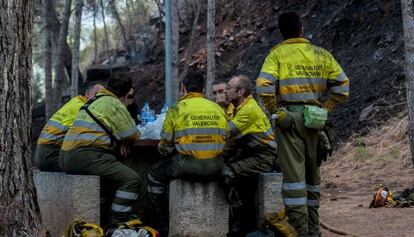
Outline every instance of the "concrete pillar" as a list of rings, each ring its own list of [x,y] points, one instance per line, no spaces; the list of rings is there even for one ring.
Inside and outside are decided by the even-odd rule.
[[[44,226],[50,231],[51,236],[61,236],[65,228],[76,218],[89,222],[99,224],[100,218],[100,176],[72,175],[68,175],[62,172],[45,172],[35,171],[33,177],[37,192],[37,197],[41,212]]]
[[[223,190],[219,188],[216,182],[203,183],[189,182],[178,179],[179,180],[174,180],[170,183],[169,204],[169,222],[170,224],[169,237],[211,237],[224,236],[228,231],[228,224],[229,210],[228,205],[225,199]]]

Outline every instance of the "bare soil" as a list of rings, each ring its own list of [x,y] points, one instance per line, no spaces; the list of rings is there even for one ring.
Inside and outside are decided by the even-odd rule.
[[[407,132],[407,120],[403,113],[399,118],[392,120],[382,127],[363,137],[353,137],[347,142],[340,145],[328,162],[321,167],[322,179],[322,193],[320,213],[321,220],[330,226],[353,234],[357,236],[414,236],[414,207],[408,208],[368,208],[378,184],[388,185],[393,195],[397,195],[407,188],[414,187],[414,171],[409,150]],[[339,236],[339,235],[323,230],[323,236]]]

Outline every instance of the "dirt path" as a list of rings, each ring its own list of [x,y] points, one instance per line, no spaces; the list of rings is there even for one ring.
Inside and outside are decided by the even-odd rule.
[[[345,192],[338,193],[334,190],[332,195],[332,190],[325,190],[327,189],[321,191],[326,194],[325,198],[322,198],[322,205],[320,209],[320,218],[327,224],[334,228],[348,232],[360,237],[370,236],[375,237],[403,237],[414,236],[414,208],[368,208],[372,197],[372,195],[359,195],[355,193],[351,193],[351,195]],[[342,236],[323,230],[323,236],[326,237]]]
[[[414,187],[414,171],[408,145],[407,132],[407,123],[406,118],[392,120],[385,126],[364,137],[357,137],[338,147],[332,158],[321,167],[322,177],[320,219],[332,227],[351,233],[361,237],[370,236],[374,237],[387,236],[394,237],[414,236],[414,207],[408,208],[368,208],[375,192],[379,184],[384,184],[388,186],[395,196],[405,189]],[[323,236],[341,236],[336,234],[323,230]]]

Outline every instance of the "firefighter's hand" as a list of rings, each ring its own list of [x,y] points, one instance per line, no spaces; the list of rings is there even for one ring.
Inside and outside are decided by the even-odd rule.
[[[127,158],[129,155],[131,151],[129,146],[125,144],[121,144],[120,147],[120,152],[122,157]]]

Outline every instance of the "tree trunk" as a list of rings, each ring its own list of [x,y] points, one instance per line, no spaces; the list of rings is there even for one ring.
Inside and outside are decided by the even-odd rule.
[[[45,98],[52,98],[53,94],[52,77],[52,22],[51,13],[54,8],[54,0],[43,0],[42,13],[43,14],[44,26],[43,33],[44,31],[44,52],[43,56],[44,62],[44,69],[45,91]],[[45,101],[45,115],[47,121],[53,114],[53,100],[47,99]]]
[[[211,91],[212,83],[214,82],[215,78],[215,23],[215,0],[208,0],[207,19],[207,72],[206,91],[206,95],[207,97],[211,97]]]
[[[130,57],[133,57],[132,52],[130,47],[129,44],[126,32],[124,25],[123,25],[120,17],[114,0],[113,0],[110,2],[110,6],[112,14],[116,20],[119,28],[120,28],[124,43],[124,45]]]
[[[101,10],[103,22],[104,27],[105,41],[107,54],[107,58],[109,61],[110,70],[110,74],[112,74],[112,59],[111,54],[109,50],[110,49],[109,45],[109,41],[108,36],[106,23],[105,16],[105,11],[103,3],[103,0],[100,0]]]
[[[97,13],[96,4],[96,0],[92,0],[93,8],[93,21],[94,37],[94,59],[93,63],[95,64],[97,60],[98,54],[98,50],[97,35],[96,18],[96,11]]]
[[[64,91],[68,88],[68,84],[66,78],[65,70],[67,70],[64,63],[65,53],[66,40],[68,33],[68,29],[69,21],[71,13],[71,0],[65,0],[65,7],[62,22],[60,26],[59,36],[57,48],[57,56],[56,60],[55,69],[56,82],[54,90],[55,94],[54,99],[55,97],[55,102],[58,106],[53,110],[55,111],[63,104],[62,97]]]
[[[0,236],[39,236],[41,222],[32,175],[31,164],[30,133],[31,125],[31,75],[32,53],[32,0],[9,0],[0,2],[0,113],[2,117],[0,121],[0,174]]]
[[[414,107],[413,109],[414,103],[414,9],[413,0],[401,0],[401,4],[402,12],[404,33],[405,51],[405,70],[407,81],[407,96],[409,133],[410,148],[412,159],[413,165],[414,167]]]
[[[83,0],[78,0],[76,1],[75,12],[75,18],[74,35],[73,37],[74,39],[72,51],[73,55],[72,56],[72,70],[71,77],[72,97],[74,97],[78,95],[78,83],[79,81],[78,76],[79,54],[80,46],[80,42],[81,24],[82,16]]]
[[[199,15],[201,7],[201,3],[197,2],[193,2],[194,6],[195,4],[194,11],[194,17],[191,29],[189,45],[188,46],[186,49],[185,60],[183,72],[181,74],[180,81],[184,78],[188,70],[188,64],[189,64],[192,57],[193,50],[194,46],[194,42],[196,31],[198,20]]]
[[[179,24],[179,0],[172,0],[172,68],[173,90],[173,97],[175,101],[178,100],[179,96],[179,83],[180,85],[179,76],[179,52],[179,29],[180,31]]]

